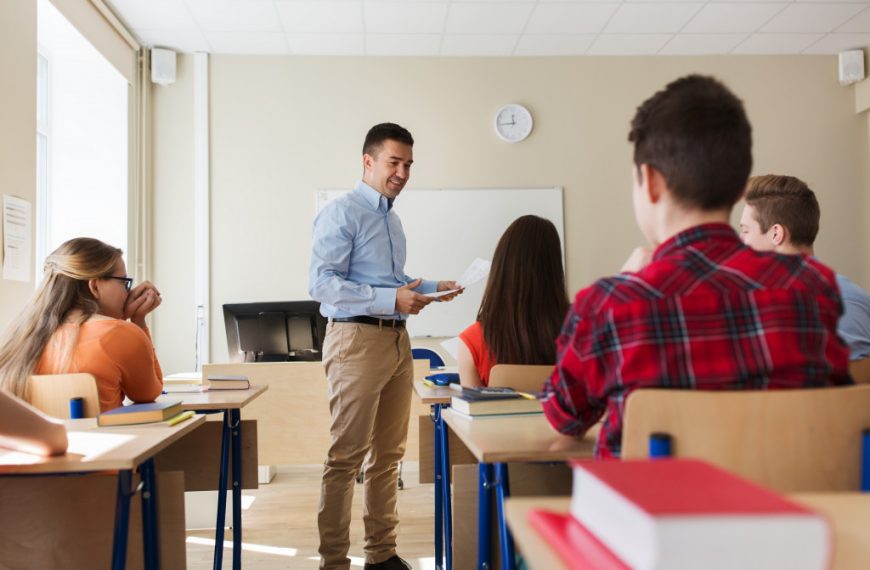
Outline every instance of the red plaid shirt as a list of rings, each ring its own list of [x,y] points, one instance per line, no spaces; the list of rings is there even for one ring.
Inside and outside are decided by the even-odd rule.
[[[545,386],[544,412],[554,428],[563,433],[581,435],[607,412],[595,451],[600,458],[620,455],[624,402],[632,390],[645,387],[714,390],[795,388],[817,387],[852,383],[847,371],[849,351],[835,330],[843,308],[833,272],[812,257],[759,253],[742,244],[730,225],[709,223],[681,232],[656,249],[651,263],[638,273],[625,273],[600,280],[578,293],[557,341],[557,366]]]

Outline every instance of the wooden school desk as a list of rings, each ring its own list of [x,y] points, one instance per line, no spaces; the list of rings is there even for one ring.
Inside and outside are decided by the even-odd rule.
[[[834,556],[832,570],[863,570],[870,559],[870,493],[820,493],[816,494],[793,494],[790,498],[828,516],[834,528]],[[570,497],[521,497],[507,499],[506,504],[507,518],[514,538],[530,570],[565,570],[567,567],[549,545],[527,522],[527,512],[536,507],[564,513],[570,510]]]
[[[222,568],[227,483],[229,468],[229,452],[232,445],[233,551],[233,570],[241,569],[242,513],[241,501],[242,495],[242,426],[240,410],[257,398],[269,387],[252,385],[248,390],[217,390],[194,393],[172,393],[161,396],[158,400],[181,400],[183,410],[193,410],[199,413],[223,413],[223,427],[220,442],[220,459],[216,527],[215,534],[214,568]]]
[[[111,427],[97,427],[95,418],[64,421],[68,431],[69,447],[66,455],[46,458],[0,448],[0,484],[7,477],[65,476],[104,471],[118,471],[118,478],[112,554],[112,569],[125,569],[129,520],[130,500],[136,490],[132,485],[134,469],[140,468],[142,483],[143,549],[146,569],[159,567],[159,552],[157,518],[157,491],[153,456],[205,422],[205,416],[197,415],[174,426],[161,423]],[[72,482],[74,478],[61,479]]]
[[[526,462],[561,462],[574,458],[593,456],[594,442],[597,436],[597,427],[592,429],[582,438],[564,436],[553,430],[543,414],[493,416],[470,419],[454,412],[450,408],[442,410],[442,419],[479,461],[478,512],[478,568],[491,568],[492,555],[490,537],[490,524],[493,507],[492,493],[495,492],[495,506],[498,516],[498,529],[501,547],[503,567],[514,568],[513,546],[504,517],[504,501],[510,492],[507,464]],[[446,492],[443,500],[450,505],[449,486],[445,486]],[[451,547],[448,541],[446,548],[448,553]],[[450,471],[442,471],[446,476]]]

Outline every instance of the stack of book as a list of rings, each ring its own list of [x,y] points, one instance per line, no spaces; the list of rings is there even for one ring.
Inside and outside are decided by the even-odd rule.
[[[568,568],[622,569],[715,570],[745,569],[820,570],[829,567],[833,550],[831,528],[824,517],[769,490],[702,461],[675,459],[647,461],[579,461],[574,463],[574,485],[570,514],[533,510],[528,515],[529,522],[560,556]]]
[[[163,392],[167,394],[176,393],[195,393],[203,391],[201,372],[189,372],[187,373],[178,373],[170,375],[164,377],[163,382]]]
[[[250,388],[250,384],[249,380],[246,376],[238,375],[210,375],[206,378],[205,385],[208,391],[217,390],[245,390]]]
[[[160,422],[174,419],[178,416],[185,414],[192,416],[193,412],[182,412],[182,401],[161,401],[157,402],[134,404],[120,407],[97,415],[97,422],[99,426],[116,426]]]
[[[471,418],[507,415],[542,413],[542,406],[538,396],[516,391],[510,388],[499,388],[481,387],[479,388],[462,388],[457,391],[457,395],[451,396],[451,407],[454,411]]]

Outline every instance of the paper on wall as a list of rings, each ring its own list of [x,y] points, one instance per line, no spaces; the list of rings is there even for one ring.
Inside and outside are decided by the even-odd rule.
[[[3,195],[3,279],[30,282],[31,274],[31,265],[30,261],[32,245],[31,240],[31,203],[23,199],[8,195]]]

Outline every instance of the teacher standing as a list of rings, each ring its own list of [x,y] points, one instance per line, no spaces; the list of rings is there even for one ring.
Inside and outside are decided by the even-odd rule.
[[[413,370],[409,338],[405,326],[407,315],[417,314],[434,299],[424,294],[457,289],[455,281],[429,281],[405,275],[406,243],[402,225],[392,205],[408,181],[413,160],[413,138],[408,130],[390,122],[371,127],[363,143],[363,177],[351,192],[327,204],[314,221],[308,293],[321,304],[321,313],[329,319],[323,350],[331,417],[331,443],[323,472],[318,523],[320,538],[321,569],[349,569],[349,530],[354,481],[368,452],[364,484],[365,570],[403,570],[411,566],[396,554],[398,463],[404,454],[409,420]],[[452,299],[456,293],[439,298],[443,301]]]

